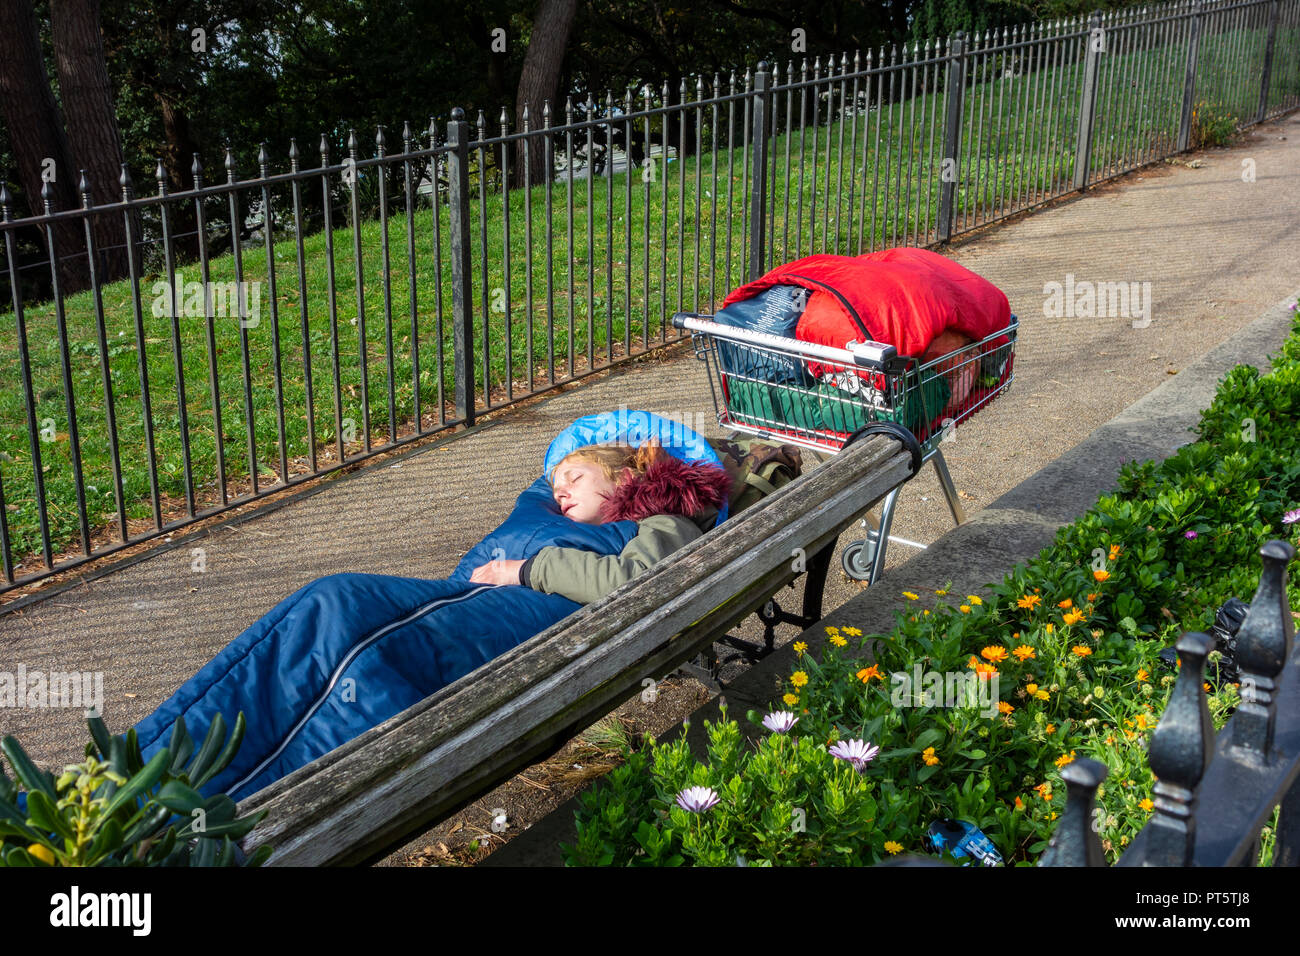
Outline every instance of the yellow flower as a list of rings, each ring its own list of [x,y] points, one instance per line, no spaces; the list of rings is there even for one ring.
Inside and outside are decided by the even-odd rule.
[[[1054,624],[1049,623],[1045,625],[1045,631],[1048,635],[1054,633]]]
[[[892,855],[896,855],[897,853],[901,852],[903,848],[902,845],[894,841],[885,841],[884,845],[884,849]]]
[[[1076,609],[1069,612],[1063,616],[1063,620],[1066,625],[1073,625],[1083,620],[1084,616],[1083,612]]]
[[[1046,818],[1050,821],[1054,821],[1057,817],[1057,813],[1054,811]]]
[[[874,664],[869,667],[859,670],[856,675],[860,679],[865,683],[869,683],[870,679],[874,678],[883,681],[883,676],[879,670],[877,665]]]
[[[999,711],[1004,714],[1011,714],[1015,708],[1007,702],[1003,701],[998,704]]]
[[[1042,689],[1039,689],[1034,692],[1034,698],[1041,700],[1048,700],[1050,696],[1048,692]]]
[[[799,701],[799,697],[792,693],[787,693],[782,697],[783,701],[787,706],[792,707],[796,706]]]
[[[1147,682],[1149,678],[1148,672],[1144,669],[1139,669],[1136,675],[1136,680],[1139,682]]]
[[[1121,553],[1121,549],[1119,545],[1111,545],[1109,552],[1109,560],[1114,561],[1118,558]]]
[[[1060,602],[1059,601],[1057,606],[1064,609],[1072,608],[1072,599],[1067,598]]]
[[[808,677],[806,673],[802,671],[795,671],[791,677],[791,682],[796,688],[801,688],[808,683]]]
[[[1021,645],[1013,649],[1012,654],[1023,663],[1025,660],[1035,658],[1035,652],[1033,648],[1027,645]]]
[[[931,613],[929,609],[925,609],[924,611],[923,609],[923,616],[927,616]]]
[[[962,604],[959,609],[962,613],[967,614],[971,613],[971,609],[970,605]]]
[[[939,758],[935,755],[935,748],[932,746],[925,749],[922,754],[922,758],[928,767],[939,764],[940,762]]]
[[[1092,649],[1085,646],[1076,646],[1071,649],[1074,654],[1082,658],[1092,654]]]
[[[1136,724],[1139,730],[1143,730],[1147,729],[1149,725],[1148,722],[1149,718],[1146,713],[1139,713],[1136,717]]]
[[[1000,646],[987,646],[981,650],[980,655],[990,662],[995,664],[1006,660],[1008,656],[1006,649]]]
[[[1027,683],[1025,688],[1026,692],[1031,696],[1035,694],[1039,688],[1039,685],[1035,683]]]
[[[807,642],[799,641],[794,643],[793,647],[796,653],[801,654],[805,652],[807,648]]]
[[[1055,760],[1055,764],[1058,769],[1063,767],[1073,761],[1075,757],[1075,751],[1073,750],[1067,755],[1062,755]]]
[[[40,860],[48,865],[54,865],[55,859],[53,852],[47,847],[42,844],[34,843],[27,847],[28,854]]]
[[[827,626],[824,631],[829,635],[837,635],[839,632],[837,627],[831,626]]]
[[[915,593],[908,591],[903,591],[901,595],[910,600],[919,600],[919,595]]]
[[[847,645],[848,641],[837,633],[830,636],[829,639],[832,644],[837,647],[843,647]]]
[[[1153,802],[1148,797],[1139,802],[1139,807],[1144,810],[1149,812],[1153,810],[1154,806]]]
[[[1017,600],[1017,606],[1023,609],[1033,609],[1042,599],[1036,595],[1026,595]]]
[[[933,592],[938,596],[944,596],[948,593],[948,589],[937,589]]]
[[[1110,573],[1106,570],[1102,569],[1100,570],[1094,570],[1093,573],[1094,578],[1098,583],[1105,582],[1110,577]]]
[[[844,627],[843,632],[853,637],[861,636],[863,632],[859,629],[855,627]]]
[[[970,604],[977,606],[981,606],[983,602],[979,596],[973,595],[968,595],[967,597]]]
[[[1211,692],[1211,685],[1206,681],[1203,685],[1203,690],[1206,692]]]

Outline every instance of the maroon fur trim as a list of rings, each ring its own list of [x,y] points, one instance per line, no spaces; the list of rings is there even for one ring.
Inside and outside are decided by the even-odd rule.
[[[666,455],[649,466],[645,474],[619,484],[600,510],[603,521],[630,520],[639,521],[653,514],[668,514],[690,517],[697,515],[711,507],[718,508],[728,500],[732,480],[724,469],[707,462],[687,463],[671,455]]]

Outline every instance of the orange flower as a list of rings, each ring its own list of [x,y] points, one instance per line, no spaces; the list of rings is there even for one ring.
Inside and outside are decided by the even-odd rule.
[[[1084,616],[1083,612],[1076,609],[1069,612],[1063,616],[1063,620],[1066,625],[1072,625],[1078,623],[1083,620]]]
[[[1045,729],[1045,734],[1050,735],[1055,734],[1056,728],[1054,724],[1048,723]]]
[[[1084,646],[1074,646],[1071,650],[1076,655],[1082,658],[1092,654],[1092,649]]]
[[[1149,680],[1148,672],[1144,669],[1139,669],[1136,675],[1136,680],[1139,682],[1145,682]]]
[[[1121,553],[1121,549],[1119,545],[1111,545],[1109,552],[1109,560],[1114,561],[1118,558]]]
[[[974,668],[978,676],[982,679],[986,679],[998,674],[997,669],[991,664],[977,663]]]
[[[1050,782],[1046,782],[1034,788],[1041,798],[1048,801],[1052,801],[1052,790]]]
[[[1100,595],[1097,593],[1090,593],[1086,596],[1088,602],[1095,602]]]
[[[1011,714],[1015,708],[1007,702],[1003,701],[998,704],[999,711],[1004,714]]]
[[[923,751],[922,756],[923,760],[927,766],[933,766],[939,764],[940,762],[939,758],[935,755],[935,751],[934,747],[928,747]]]
[[[1075,751],[1073,750],[1067,755],[1063,754],[1055,760],[1055,764],[1058,769],[1063,767],[1073,761],[1075,757]]]
[[[1024,661],[1035,657],[1035,652],[1033,648],[1027,645],[1021,645],[1013,649],[1012,654],[1023,663]]]
[[[856,675],[860,679],[865,683],[869,683],[872,678],[883,681],[883,676],[879,670],[878,665],[873,664],[869,667],[859,670]]]
[[[1067,598],[1057,603],[1058,608],[1069,608],[1073,607],[1071,598]]]
[[[995,664],[1006,660],[1008,656],[1006,649],[1000,646],[987,646],[980,651],[981,656],[990,662]]]
[[[1153,810],[1154,806],[1153,802],[1148,797],[1139,802],[1139,807],[1144,810],[1149,812]]]
[[[1024,804],[1020,797],[1016,796],[1014,803],[1014,808],[1016,811],[1020,811],[1024,810]]]
[[[1018,607],[1025,609],[1033,609],[1042,599],[1036,595],[1024,595],[1017,602]]]
[[[1100,570],[1094,570],[1093,573],[1094,579],[1099,583],[1104,582],[1109,579],[1110,573],[1106,570],[1102,569]]]
[[[1027,683],[1025,689],[1027,694],[1031,695],[1035,695],[1040,686],[1036,683],[1031,683]]]

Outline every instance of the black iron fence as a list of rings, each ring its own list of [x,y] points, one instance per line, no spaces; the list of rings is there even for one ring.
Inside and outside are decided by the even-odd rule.
[[[366,156],[356,135],[322,136],[314,169],[293,143],[286,166],[259,150],[255,177],[239,179],[250,159],[226,147],[223,182],[209,186],[196,156],[190,190],[172,192],[160,164],[154,195],[137,197],[124,167],[120,202],[95,205],[83,174],[80,210],[56,210],[48,183],[41,214],[15,219],[14,199],[0,181],[5,318],[0,330],[0,593],[435,433],[679,339],[668,318],[676,311],[711,312],[731,288],[777,263],[817,252],[856,254],[888,246],[935,244],[1300,106],[1300,0],[1213,0],[1047,22],[1000,32],[690,79],[546,107],[540,116],[470,120],[460,110],[416,135],[407,124],[397,153],[381,128]]]
[[[1170,699],[1148,746],[1148,764],[1157,778],[1153,816],[1119,860],[1119,866],[1250,866],[1259,863],[1263,829],[1272,826],[1272,866],[1296,866],[1300,861],[1300,664],[1294,657],[1294,624],[1286,590],[1287,568],[1296,551],[1287,542],[1271,541],[1260,550],[1265,564],[1261,582],[1236,640],[1235,657],[1240,673],[1241,701],[1227,725],[1215,736],[1203,686],[1207,661],[1216,641],[1204,633],[1185,634],[1176,646],[1181,666]],[[1108,771],[1102,763],[1081,757],[1061,770],[1068,789],[1065,809],[1041,866],[1104,866],[1105,858],[1095,823],[1094,802]]]

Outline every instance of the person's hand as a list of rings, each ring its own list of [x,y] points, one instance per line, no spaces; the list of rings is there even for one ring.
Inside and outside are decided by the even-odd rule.
[[[478,567],[472,572],[470,580],[474,583],[483,583],[495,585],[521,585],[520,570],[525,562],[521,560],[495,560]]]

